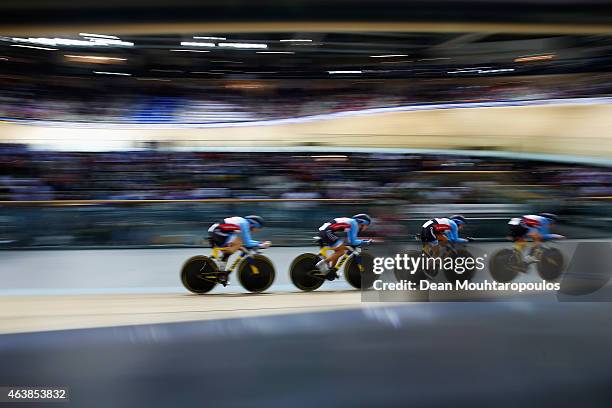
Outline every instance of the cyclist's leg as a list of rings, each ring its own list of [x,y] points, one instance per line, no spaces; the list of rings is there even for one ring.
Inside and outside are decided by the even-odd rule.
[[[522,256],[524,249],[527,244],[525,237],[514,237],[513,240],[513,247],[516,252],[520,255]]]
[[[520,261],[524,261],[523,256],[523,252],[527,244],[527,234],[529,231],[529,229],[522,225],[518,224],[510,224],[509,227],[509,238],[513,243],[513,247]]]
[[[219,281],[224,287],[229,284],[228,279],[230,271],[227,270],[227,263],[232,254],[236,252],[241,248],[243,243],[240,237],[236,234],[230,234],[227,239],[224,243],[222,248],[218,248],[222,251],[222,257],[220,262],[218,262],[219,268],[222,271],[227,273],[222,274],[218,277]]]
[[[513,246],[515,250],[522,253],[527,243],[526,240],[526,234],[519,234],[518,231],[512,231],[510,237],[509,237],[513,242]]]
[[[319,235],[321,238],[321,244],[333,250],[333,254],[320,261],[316,264],[317,268],[322,272],[327,272],[330,268],[334,266],[339,258],[343,255],[346,250],[346,248],[343,241],[339,238],[331,231],[326,230],[324,231],[320,231]]]
[[[243,243],[241,238],[236,234],[231,234],[225,244],[225,246],[222,251],[230,255],[236,252],[242,247]]]
[[[336,247],[332,247],[333,251],[334,251],[332,255],[327,258],[326,261],[330,267],[334,268],[336,264],[340,257],[345,254],[346,250],[346,247],[342,241],[343,240],[339,240]]]
[[[215,259],[222,262],[227,261],[224,251],[226,246],[226,242],[230,239],[230,234],[221,230],[218,226],[218,224],[214,224],[208,231],[208,240],[210,245],[213,249],[213,254]],[[220,252],[221,256],[218,256]]]
[[[220,259],[219,266],[220,270],[225,271],[227,266],[227,263],[232,254],[236,252],[240,249],[242,245],[242,241],[238,234],[229,234],[219,248],[222,254],[221,261]]]
[[[533,241],[533,246],[534,248],[538,248],[542,245],[543,241],[543,238],[541,234],[537,231],[531,231],[528,235]]]
[[[533,249],[531,252],[535,255],[527,254],[524,258],[526,263],[530,263],[539,262],[539,256],[541,252],[541,247],[543,240],[542,236],[537,230],[533,230],[529,232],[528,231],[527,236],[532,239],[533,243],[532,245]]]
[[[439,253],[439,242],[438,238],[433,229],[433,227],[422,228],[421,234],[422,250],[426,255],[431,256],[438,256],[435,254]]]
[[[436,236],[437,240],[439,243],[439,245],[435,247],[432,256],[437,257],[439,257],[443,249],[446,253],[448,243],[448,239],[446,235],[447,234],[437,234]]]

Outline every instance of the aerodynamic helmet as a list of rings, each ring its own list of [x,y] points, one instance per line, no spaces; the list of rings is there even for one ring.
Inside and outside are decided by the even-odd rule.
[[[558,216],[555,214],[551,213],[547,213],[543,212],[545,213],[539,213],[539,216],[546,218],[554,222],[557,222],[558,220]]]
[[[449,218],[452,220],[456,223],[459,224],[466,224],[467,222],[466,218],[464,216],[456,214],[457,215],[453,215]]]
[[[371,223],[371,217],[368,215],[364,213],[360,213],[353,216],[352,218],[356,220],[359,224],[363,224],[368,225]]]
[[[258,228],[262,228],[265,226],[265,222],[263,218],[263,217],[255,215],[249,215],[244,218],[250,223],[251,227]]]

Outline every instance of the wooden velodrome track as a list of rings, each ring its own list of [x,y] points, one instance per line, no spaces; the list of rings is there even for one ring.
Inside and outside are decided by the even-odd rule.
[[[325,283],[317,292],[301,293],[291,284],[287,271],[291,260],[300,253],[315,250],[307,247],[271,248],[265,253],[274,261],[277,271],[276,281],[266,294],[247,294],[236,282],[226,288],[217,287],[210,294],[200,296],[191,294],[182,287],[179,277],[180,266],[188,257],[200,253],[207,253],[208,249],[88,250],[3,251],[0,267],[0,333],[12,333],[125,325],[242,317],[376,306],[384,303],[362,303],[360,291],[352,290],[344,280]],[[519,277],[520,281],[540,281],[535,273]],[[503,244],[485,244],[487,253],[491,253]],[[490,279],[487,269],[478,275],[477,280]]]

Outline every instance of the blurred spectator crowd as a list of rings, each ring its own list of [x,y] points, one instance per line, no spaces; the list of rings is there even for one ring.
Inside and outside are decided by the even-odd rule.
[[[11,81],[0,81],[0,118],[13,119],[35,119],[80,122],[141,123],[224,123],[279,119],[373,108],[436,103],[534,100],[539,99],[604,96],[612,94],[612,79],[605,75],[569,78],[562,75],[558,78],[549,76],[544,79],[538,77],[441,80],[437,79],[414,81],[337,81],[332,84],[323,80],[306,83],[292,83],[269,81],[238,81],[222,83],[196,83],[188,81],[151,82],[145,87],[124,83],[116,84],[111,81],[78,81],[59,78],[56,82],[46,83]]]
[[[612,196],[612,173],[609,169],[567,164],[456,156],[364,153],[329,154],[323,153],[256,153],[181,152],[150,150],[86,153],[32,150],[24,145],[0,145],[0,200],[116,199],[127,200],[151,199],[268,198],[352,198],[425,203],[517,203],[541,199]]]

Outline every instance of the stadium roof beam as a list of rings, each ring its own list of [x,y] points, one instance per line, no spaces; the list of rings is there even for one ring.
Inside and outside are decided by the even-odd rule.
[[[533,34],[612,34],[612,24],[545,24],[523,23],[450,23],[428,22],[385,22],[356,21],[352,22],[326,22],[322,23],[304,22],[271,22],[227,23],[117,23],[95,24],[69,24],[1,25],[0,34],[13,36],[24,35],[30,36],[43,35],[78,35],[78,33],[91,31],[110,32],[117,35],[176,34],[193,35],[193,33],[269,33],[304,32],[319,32],[338,33],[359,31],[364,32],[380,32],[393,33],[398,32],[427,33],[468,33],[477,32],[500,33]]]

